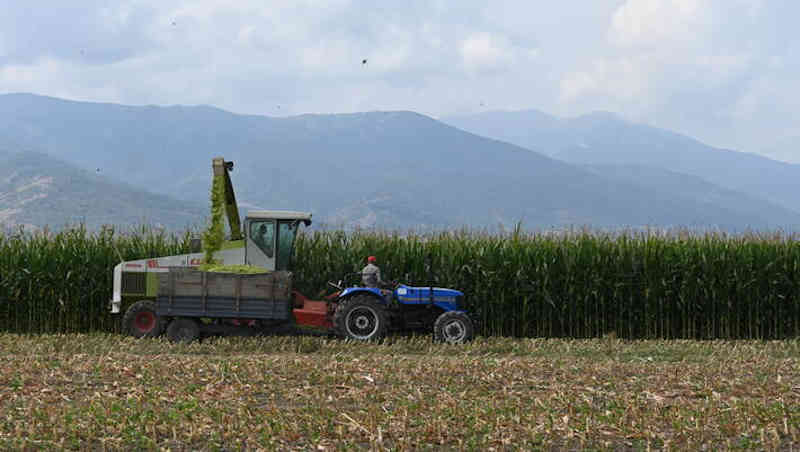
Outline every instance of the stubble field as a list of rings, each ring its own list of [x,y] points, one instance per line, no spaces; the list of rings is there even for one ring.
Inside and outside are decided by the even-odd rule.
[[[305,450],[373,449],[378,450],[441,449],[464,450],[552,449],[744,449],[791,450],[800,448],[800,343],[796,341],[624,341],[616,339],[566,340],[480,338],[462,347],[433,344],[428,337],[399,337],[382,344],[360,344],[314,337],[218,338],[188,345],[102,334],[24,336],[0,334],[0,449],[20,449]]]

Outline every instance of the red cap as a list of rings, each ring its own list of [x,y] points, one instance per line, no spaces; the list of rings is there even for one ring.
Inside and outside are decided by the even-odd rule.
[[[369,256],[367,259],[368,262],[374,262],[376,261],[376,257],[374,256]]]

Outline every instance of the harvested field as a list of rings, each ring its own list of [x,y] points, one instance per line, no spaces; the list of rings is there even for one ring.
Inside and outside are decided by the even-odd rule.
[[[800,341],[771,342],[571,340],[480,338],[466,346],[433,345],[427,337],[389,339],[386,344],[358,344],[313,337],[224,338],[186,345],[100,334],[24,336],[0,334],[0,449],[128,449],[215,450],[461,449],[474,450],[594,448],[683,450],[714,449],[790,449],[800,447]]]

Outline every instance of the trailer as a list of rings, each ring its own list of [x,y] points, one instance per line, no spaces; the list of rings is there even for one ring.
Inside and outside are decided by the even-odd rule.
[[[155,314],[166,326],[166,336],[173,341],[192,341],[206,334],[231,334],[246,326],[254,331],[263,330],[270,326],[287,323],[291,316],[291,273],[285,271],[256,274],[241,274],[206,272],[184,267],[174,267],[159,275],[159,289],[155,304]]]

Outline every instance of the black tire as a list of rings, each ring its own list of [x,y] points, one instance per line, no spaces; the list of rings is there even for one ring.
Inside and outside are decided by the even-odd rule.
[[[461,312],[450,311],[442,314],[437,318],[434,324],[434,339],[438,342],[453,344],[462,344],[473,339],[474,335],[474,326],[470,318],[466,314]]]
[[[388,322],[385,307],[374,298],[364,295],[358,295],[339,302],[333,317],[334,327],[340,336],[360,341],[377,341],[384,338],[388,329]]]
[[[151,300],[142,300],[135,303],[128,308],[123,317],[122,322],[123,329],[125,333],[131,336],[139,338],[146,337],[156,337],[162,334],[164,330],[164,324],[161,318],[156,314],[155,305]]]
[[[171,342],[183,342],[188,343],[197,340],[200,335],[200,329],[198,324],[194,319],[188,318],[175,318],[167,327],[167,336]]]

